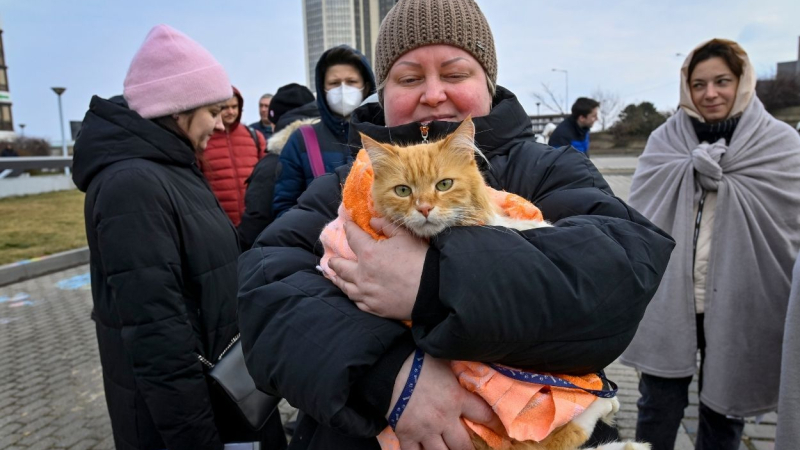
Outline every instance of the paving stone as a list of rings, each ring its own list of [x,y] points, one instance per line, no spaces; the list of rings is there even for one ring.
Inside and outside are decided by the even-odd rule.
[[[18,434],[9,434],[4,436],[0,437],[0,449],[5,449],[18,442],[23,437]]]
[[[43,429],[34,429],[20,430],[19,434],[23,436],[18,442],[17,444],[22,446],[29,447],[33,446],[43,439],[53,434],[55,428],[51,427],[47,427]]]
[[[682,424],[686,430],[690,435],[694,435],[697,433],[698,425],[698,420],[694,419],[685,418],[682,420]]]
[[[674,450],[694,450],[695,447],[693,442],[690,438],[689,435],[684,432],[680,432],[677,436],[675,445]]]
[[[10,435],[20,429],[23,425],[19,423],[13,422],[9,423],[0,425],[0,436]]]
[[[93,450],[114,450],[115,446],[114,444],[113,435],[112,436],[109,429],[109,432],[105,439],[100,442],[96,444]]]
[[[744,434],[751,438],[760,439],[770,439],[774,440],[776,432],[776,425],[767,424],[755,425],[757,424],[746,423],[744,429]]]
[[[80,441],[74,444],[69,446],[69,450],[85,450],[94,448],[98,442],[96,440],[87,438]]]
[[[772,424],[777,424],[778,416],[779,415],[775,412],[771,412],[764,415],[761,419],[761,423]]]
[[[51,437],[47,437],[39,441],[35,444],[29,447],[28,446],[28,450],[48,450],[58,448],[56,440]]]
[[[69,433],[60,436],[58,440],[59,444],[64,447],[71,448],[75,444],[86,438],[90,437],[92,434],[92,430],[85,428],[72,429]]]
[[[774,442],[773,441],[751,440],[750,443],[754,450],[774,450],[775,446]]]

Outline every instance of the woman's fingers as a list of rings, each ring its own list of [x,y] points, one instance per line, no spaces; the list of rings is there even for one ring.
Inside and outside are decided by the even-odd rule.
[[[442,437],[447,448],[451,450],[459,449],[474,450],[474,446],[465,425],[460,419],[458,425],[450,427],[444,431]]]
[[[465,449],[460,448],[448,447],[442,437],[443,436],[434,436],[429,438],[422,442],[422,448],[425,450],[474,450],[473,448]]]
[[[375,230],[384,235],[388,237],[392,237],[405,234],[410,234],[405,228],[399,225],[395,224],[384,218],[372,218],[370,221],[370,226]]]
[[[466,395],[462,404],[462,416],[467,419],[473,422],[482,424],[496,431],[498,426],[503,429],[502,423],[488,404],[482,398],[475,394],[471,393]]]

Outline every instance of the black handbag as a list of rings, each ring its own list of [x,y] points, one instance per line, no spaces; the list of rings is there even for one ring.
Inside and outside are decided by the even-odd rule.
[[[224,391],[236,405],[238,410],[246,422],[253,430],[258,431],[264,426],[272,414],[277,408],[280,398],[265,393],[257,389],[254,382],[245,365],[244,355],[238,333],[222,353],[215,364],[198,354],[198,359],[211,370],[207,373]]]

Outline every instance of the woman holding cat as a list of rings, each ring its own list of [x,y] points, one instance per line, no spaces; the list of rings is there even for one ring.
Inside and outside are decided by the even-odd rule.
[[[630,203],[676,239],[676,248],[662,283],[622,361],[642,371],[636,438],[653,443],[655,449],[672,449],[688,398],[688,386],[697,370],[697,354],[700,350],[698,449],[739,449],[745,417],[773,411],[777,408],[783,329],[789,295],[792,265],[800,247],[800,138],[791,127],[771,117],[755,94],[756,75],[745,51],[733,41],[714,39],[698,46],[686,59],[681,70],[681,109],[650,136],[631,185]]]
[[[614,195],[588,158],[573,149],[556,150],[536,143],[529,119],[513,93],[496,85],[497,64],[491,30],[474,0],[400,0],[383,21],[376,49],[376,72],[381,104],[367,104],[354,111],[350,126],[378,142],[402,145],[440,139],[455,130],[470,115],[474,120],[476,143],[488,159],[479,163],[485,180],[493,188],[515,193],[533,202],[555,226],[522,232],[486,227],[453,227],[424,242],[403,229],[373,221],[390,238],[377,243],[356,227],[347,229],[349,243],[359,261],[331,260],[338,277],[335,285],[314,269],[323,251],[317,240],[324,226],[336,217],[348,166],[313,182],[297,207],[278,219],[240,259],[240,322],[249,368],[260,387],[279,393],[307,413],[291,442],[299,448],[377,448],[376,436],[387,424],[386,416],[406,383],[417,346],[425,357],[415,389],[395,429],[403,448],[448,449],[473,448],[460,417],[495,427],[495,418],[488,405],[459,386],[448,364],[449,359],[494,362],[542,371],[580,374],[601,370],[620,355],[632,337],[667,264],[674,241]],[[353,148],[361,147],[358,133],[350,133]],[[412,320],[411,330],[397,320]]]

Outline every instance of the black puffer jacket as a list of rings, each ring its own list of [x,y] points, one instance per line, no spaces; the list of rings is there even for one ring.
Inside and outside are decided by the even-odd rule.
[[[79,189],[86,192],[85,213],[94,306],[92,316],[96,324],[106,397],[117,449],[222,449],[222,439],[215,421],[212,405],[210,390],[196,352],[215,360],[238,332],[236,302],[236,268],[239,252],[236,231],[219,205],[198,168],[191,148],[175,135],[128,109],[120,97],[108,101],[94,96],[75,147],[74,180]]]
[[[617,358],[630,342],[666,268],[674,241],[614,195],[589,158],[571,148],[557,150],[535,143],[529,119],[512,93],[499,87],[490,115],[476,118],[476,142],[492,165],[482,167],[485,178],[492,187],[514,192],[534,202],[556,226],[516,233],[485,227],[456,227],[431,240],[410,330],[398,322],[362,313],[343,293],[314,269],[323,250],[317,239],[323,226],[335,217],[348,167],[314,181],[299,202],[299,206],[275,221],[240,259],[240,312],[244,349],[251,372],[261,387],[279,393],[309,415],[297,431],[310,448],[375,448],[374,436],[387,425],[384,419],[394,379],[402,362],[416,344],[427,353],[440,358],[494,362],[549,372],[584,373],[600,370]],[[419,124],[385,128],[377,103],[360,107],[353,115],[351,126],[379,141],[400,143],[421,142]],[[429,133],[434,140],[455,129],[457,123],[433,122]]]

